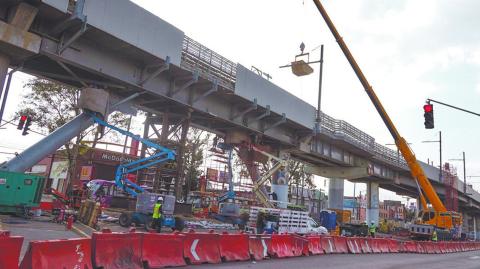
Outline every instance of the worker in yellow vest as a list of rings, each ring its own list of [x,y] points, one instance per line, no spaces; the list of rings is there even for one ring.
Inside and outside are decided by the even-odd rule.
[[[376,234],[377,227],[374,221],[372,221],[370,226],[369,229],[369,235],[373,238],[375,238],[375,234]]]
[[[433,242],[437,242],[438,240],[438,235],[436,230],[435,228],[432,234],[432,240]]]
[[[152,215],[153,223],[153,229],[154,227],[159,234],[161,232],[162,224],[162,209],[163,197],[158,197],[157,201],[154,206],[153,211],[153,217]]]

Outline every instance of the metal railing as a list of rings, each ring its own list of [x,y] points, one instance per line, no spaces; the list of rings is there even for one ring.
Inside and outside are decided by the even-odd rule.
[[[182,49],[182,57],[181,66],[193,72],[196,70],[201,74],[199,75],[210,80],[217,80],[220,85],[228,89],[233,91],[236,79],[236,74],[237,64],[229,60],[196,41],[187,36],[185,36]]]
[[[229,60],[186,35],[183,42],[182,55],[182,67],[193,72],[197,70],[203,78],[216,81],[225,88],[233,91],[235,87],[236,79],[237,64]],[[377,143],[373,137],[369,135],[345,121],[336,119],[322,112],[321,117],[321,125],[320,132],[329,136],[335,139],[340,139],[372,154],[378,159],[398,167],[403,168],[408,167],[402,156],[395,151]]]
[[[379,160],[385,161],[395,166],[408,169],[408,166],[402,155],[397,151],[391,149],[382,145],[375,143],[374,148],[374,153]]]
[[[324,133],[334,137],[334,138],[341,139],[347,142],[355,145],[365,150],[373,153],[372,149],[373,149],[375,143],[375,139],[352,125],[342,120],[337,120],[327,114],[321,113],[321,125],[320,132]]]

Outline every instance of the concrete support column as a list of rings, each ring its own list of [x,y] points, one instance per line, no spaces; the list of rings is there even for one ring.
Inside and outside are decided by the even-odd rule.
[[[3,54],[0,54],[0,86],[3,90],[6,79],[8,71],[9,65],[10,65],[10,61],[9,57]]]
[[[328,208],[331,209],[336,209],[343,210],[344,194],[344,179],[332,178],[329,181],[328,202]]]
[[[467,234],[469,233],[469,229],[470,225],[469,226],[470,216],[465,212],[464,211],[462,215],[463,217],[463,222],[462,229],[462,233],[466,233]]]
[[[379,221],[379,184],[375,182],[368,182],[367,185],[367,222],[369,226],[372,221],[376,224],[378,225]]]
[[[288,193],[289,189],[288,186],[289,178],[288,165],[287,161],[287,165],[282,168],[274,174],[272,178],[271,191],[277,195],[277,202],[278,200],[277,207],[280,208],[287,208],[288,202]],[[288,160],[290,156],[289,154],[284,152],[280,152],[279,156],[284,160]]]
[[[473,226],[474,236],[474,240],[477,240],[478,239],[478,235],[477,220],[477,216],[474,216],[473,219]]]

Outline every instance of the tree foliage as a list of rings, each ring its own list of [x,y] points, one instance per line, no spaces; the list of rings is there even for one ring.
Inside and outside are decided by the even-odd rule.
[[[38,78],[34,78],[25,83],[24,88],[29,89],[22,99],[22,101],[16,113],[17,117],[21,115],[26,115],[30,117],[34,126],[32,129],[50,133],[67,123],[82,112],[78,104],[80,94],[80,90],[76,88],[57,83],[47,80]],[[71,178],[73,171],[74,162],[78,153],[78,147],[87,147],[81,142],[87,137],[93,138],[92,131],[96,129],[92,127],[81,133],[76,137],[75,141],[64,145],[67,159],[69,164],[69,178]],[[122,113],[112,113],[109,118],[110,123],[119,127],[123,128],[128,125],[128,119]]]

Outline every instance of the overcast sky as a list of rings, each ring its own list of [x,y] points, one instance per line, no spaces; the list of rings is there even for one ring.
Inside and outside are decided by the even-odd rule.
[[[466,151],[468,176],[480,176],[480,155],[479,151],[480,118],[443,107],[435,105],[435,130],[424,130],[422,107],[428,97],[480,112],[480,19],[480,1],[473,0],[437,1],[391,0],[387,1],[375,0],[323,0],[323,4],[399,130],[411,145],[420,160],[433,160],[435,165],[439,164],[438,143],[425,144],[420,141],[438,139],[438,130],[443,132],[444,148],[443,159],[461,158],[462,151]],[[273,82],[313,105],[317,103],[318,73],[302,78],[295,77],[286,69],[278,69],[279,65],[288,64],[299,51],[299,44],[304,41],[307,52],[321,44],[325,44],[324,87],[322,110],[335,118],[345,120],[374,137],[381,144],[393,143],[392,139],[311,0],[245,0],[241,1],[209,0],[198,1],[192,0],[134,0],[134,2],[184,31],[189,36],[231,60],[248,67],[253,65],[272,75]],[[22,86],[18,79],[12,87],[14,101]],[[463,178],[461,162],[454,162]],[[312,51],[312,59],[318,58],[319,50]],[[391,194],[383,191],[382,198],[391,198]],[[480,178],[471,178],[472,182],[480,182]],[[7,114],[14,109],[10,105],[7,109]],[[16,147],[25,147],[20,141]],[[351,195],[351,185],[346,192]]]

